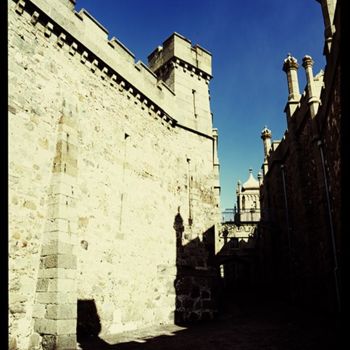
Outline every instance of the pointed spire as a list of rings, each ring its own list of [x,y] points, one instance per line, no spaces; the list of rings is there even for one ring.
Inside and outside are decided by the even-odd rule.
[[[251,168],[249,168],[249,177],[247,181],[243,184],[242,188],[244,189],[248,189],[259,188],[259,184],[257,180],[254,178],[253,173],[253,169]]]

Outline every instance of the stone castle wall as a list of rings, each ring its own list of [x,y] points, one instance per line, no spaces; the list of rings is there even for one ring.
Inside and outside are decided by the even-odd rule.
[[[70,1],[54,4],[45,0],[21,1],[9,3],[9,188],[10,340],[12,348],[27,349],[38,345],[41,335],[63,335],[61,343],[73,341],[76,328],[76,300],[94,302],[100,321],[100,336],[155,324],[174,322],[176,296],[177,253],[175,218],[179,213],[184,220],[183,244],[202,239],[205,232],[219,221],[219,198],[213,187],[215,178],[213,170],[214,148],[211,131],[211,117],[208,102],[198,101],[202,121],[208,116],[205,133],[187,126],[183,115],[182,125],[178,125],[176,93],[142,63],[135,64],[131,53],[115,39],[108,41],[106,31],[85,10],[74,14]],[[208,91],[208,80],[189,72],[185,78]],[[50,348],[50,336],[44,337],[43,347]]]

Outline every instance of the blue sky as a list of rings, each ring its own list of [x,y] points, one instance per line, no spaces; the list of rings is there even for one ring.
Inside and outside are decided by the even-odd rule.
[[[159,45],[175,31],[210,51],[213,56],[213,78],[210,83],[211,107],[214,117],[214,125],[219,131],[219,157],[221,165],[221,209],[233,208],[235,201],[235,190],[238,179],[245,181],[248,177],[248,169],[252,166],[255,177],[260,170],[263,159],[263,150],[260,132],[266,124],[272,131],[273,139],[281,139],[286,128],[286,118],[283,111],[288,97],[286,77],[282,69],[283,60],[289,52],[301,63],[304,55],[311,55],[315,61],[314,75],[324,68],[325,60],[322,54],[323,48],[323,21],[320,3],[314,0],[252,0],[118,0],[76,0],[76,10],[84,8],[96,18],[109,32],[110,38],[115,36],[140,60],[147,63],[147,56]],[[302,91],[305,86],[305,77],[304,70],[300,63],[299,74],[299,84]]]

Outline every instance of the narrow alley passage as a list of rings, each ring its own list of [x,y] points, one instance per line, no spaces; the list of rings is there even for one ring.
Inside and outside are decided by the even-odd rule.
[[[329,319],[323,319],[312,313],[289,306],[282,302],[258,300],[252,297],[234,295],[234,298],[228,298],[224,305],[221,313],[217,320],[188,327],[168,326],[150,328],[133,332],[128,332],[103,340],[99,338],[80,340],[81,350],[102,350],[106,349],[115,350],[137,349],[144,350],[170,350],[174,349],[189,350],[321,350],[333,350],[340,349],[339,344],[335,344],[337,339],[334,322]]]

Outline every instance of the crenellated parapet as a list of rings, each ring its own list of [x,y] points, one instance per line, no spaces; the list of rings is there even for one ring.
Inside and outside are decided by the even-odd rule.
[[[82,9],[78,12],[66,5],[74,3],[70,1],[60,2],[53,9],[52,4],[44,0],[16,0],[15,11],[20,15],[26,16],[32,25],[45,36],[48,41],[59,49],[63,50],[74,59],[78,59],[87,69],[87,74],[94,74],[115,88],[120,92],[124,92],[128,98],[133,98],[136,104],[153,116],[162,120],[173,128],[177,123],[177,112],[176,96],[172,88],[155,74],[152,65],[151,69],[141,61],[135,62],[135,56],[115,37],[108,41],[108,31],[86,10]],[[203,60],[199,59],[197,66],[194,66],[195,58],[186,57],[192,64],[184,61],[183,59],[174,57],[162,67],[158,67],[157,73],[163,72],[170,67],[181,69],[189,75],[203,81],[208,84],[211,77],[211,63],[210,54],[197,45],[192,49],[194,57],[205,56]],[[181,37],[178,33],[171,37]]]
[[[152,70],[158,76],[162,76],[167,68],[179,68],[188,73],[192,76],[196,75],[199,79],[203,79],[207,82],[212,78],[211,65],[211,53],[204,49],[198,45],[193,46],[190,40],[175,32],[167,39],[163,42],[163,46],[160,46],[151,53],[148,57],[149,65]]]
[[[174,69],[180,69],[190,77],[195,77],[200,81],[204,81],[208,86],[210,79],[211,81],[212,76],[208,74],[194,66],[178,58],[174,57],[155,70],[154,73],[158,79],[167,80],[170,71]]]
[[[76,0],[56,0],[58,1],[66,6],[70,9],[74,10],[76,2]]]
[[[36,29],[43,34],[48,41],[79,61],[87,67],[88,74],[94,74],[121,92],[126,91],[129,97],[133,96],[135,103],[148,110],[149,114],[167,123],[168,127],[183,126],[187,129],[210,138],[212,129],[209,92],[208,85],[211,78],[211,55],[208,51],[197,45],[192,46],[190,41],[177,33],[173,33],[164,43],[150,54],[148,66],[141,61],[135,62],[135,55],[116,38],[108,39],[108,30],[83,8],[78,13],[74,8],[74,1],[65,0],[60,1],[53,7],[52,3],[45,0],[12,0],[16,2],[15,11],[20,15],[25,16]]]
[[[177,103],[182,106],[178,111],[177,117],[178,123],[205,135],[211,136],[212,130],[211,113],[209,103],[210,99],[208,85],[212,77],[211,64],[211,53],[197,45],[193,46],[190,40],[177,33],[173,33],[168,39],[148,56],[148,64],[159,80],[163,81],[175,92]]]

